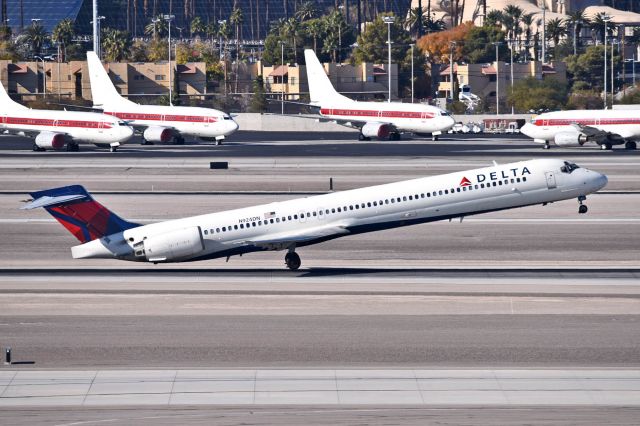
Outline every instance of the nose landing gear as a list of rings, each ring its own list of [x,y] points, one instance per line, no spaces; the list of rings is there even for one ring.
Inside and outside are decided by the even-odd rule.
[[[583,214],[587,213],[588,209],[588,207],[582,203],[586,200],[586,196],[582,195],[578,197],[579,207],[579,211],[578,209],[579,214]]]
[[[288,268],[292,270],[297,270],[301,265],[301,260],[299,256],[295,251],[291,250],[285,256],[285,263]]]

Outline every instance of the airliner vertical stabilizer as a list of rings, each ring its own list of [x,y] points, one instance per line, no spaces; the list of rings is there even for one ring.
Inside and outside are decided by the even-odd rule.
[[[322,65],[319,61],[313,50],[309,49],[304,50],[311,103],[319,105],[326,103],[347,102],[352,102],[354,101],[340,94],[335,90]]]
[[[94,108],[95,107],[103,109],[107,106],[111,106],[132,103],[132,102],[122,97],[117,91],[104,68],[103,64],[95,53],[90,50],[87,54],[87,61],[91,84],[91,91]]]
[[[24,110],[28,109],[28,108],[12,100],[9,96],[3,85],[0,82],[0,111],[7,111]]]

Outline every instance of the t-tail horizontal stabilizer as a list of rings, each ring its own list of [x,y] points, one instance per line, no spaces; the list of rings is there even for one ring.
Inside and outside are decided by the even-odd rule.
[[[73,185],[29,193],[34,199],[20,208],[28,210],[43,207],[81,242],[84,243],[140,226],[139,224],[129,222],[121,218],[94,200],[84,187],[77,185]]]

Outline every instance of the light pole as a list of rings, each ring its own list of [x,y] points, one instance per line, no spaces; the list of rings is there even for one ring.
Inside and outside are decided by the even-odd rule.
[[[513,52],[513,48],[514,48],[513,44],[515,40],[511,39],[513,40],[509,40],[510,52],[510,92],[512,97],[513,97],[514,77],[514,73]],[[514,112],[514,106],[512,103],[511,108],[511,113],[513,116]]]
[[[43,73],[43,97],[46,98],[46,74],[45,61],[42,57],[34,55],[34,59],[40,60],[42,61]]]
[[[413,44],[410,44],[411,50],[411,103],[414,103],[414,48],[415,44],[411,43]]]
[[[219,57],[221,61],[222,59],[223,52],[222,41],[222,34],[223,33],[219,32],[219,48],[220,52]],[[225,20],[219,20],[218,23],[221,29],[221,27],[226,24],[227,21]]]
[[[384,16],[383,19],[384,23],[386,23],[388,27],[388,42],[387,40],[388,48],[388,72],[387,70],[388,76],[388,102],[391,102],[391,36],[390,38],[391,32],[391,24],[395,23],[395,18],[391,16]]]
[[[613,109],[614,97],[614,85],[615,87],[614,81],[615,83],[614,76],[614,49],[616,44],[618,44],[618,43],[617,39],[612,39],[611,44],[611,71],[610,69],[611,75],[611,105]]]
[[[281,115],[285,114],[284,113],[284,42],[280,40],[281,48],[281,68],[282,66],[281,73]]]
[[[342,22],[340,21],[338,25],[339,44],[338,47],[338,63],[341,63],[341,58],[342,52],[341,54],[342,49],[341,38],[341,26]],[[340,12],[340,16],[342,17],[342,11],[344,8],[343,4],[342,6],[341,4],[338,8]]]
[[[542,38],[542,61],[541,61],[544,65],[546,58],[546,6],[544,0],[543,0],[542,7],[543,17]]]
[[[491,44],[494,44],[496,49],[496,115],[499,115],[499,64],[498,60],[499,50],[499,46],[502,45],[502,42],[494,42]]]
[[[92,23],[94,28],[96,34],[97,34],[94,39],[94,51],[99,58],[101,58],[101,40],[100,33],[101,21],[106,18],[103,16],[97,16],[94,21],[90,21],[91,25]]]
[[[171,22],[175,17],[175,15],[163,15],[164,20],[168,21],[168,53],[169,75],[169,105],[173,107],[172,98],[172,73],[171,50]]]
[[[607,25],[611,18],[611,17],[607,15],[602,15],[602,19],[604,23],[604,109],[607,109],[608,105],[607,94],[607,33],[608,29]]]
[[[452,102],[454,101],[454,86],[453,77],[454,73],[453,66],[453,50],[457,43],[456,41],[451,41],[450,44],[450,68],[449,72],[450,86],[449,94]]]

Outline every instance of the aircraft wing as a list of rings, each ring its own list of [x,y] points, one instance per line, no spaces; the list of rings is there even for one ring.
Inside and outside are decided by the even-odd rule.
[[[296,246],[296,245],[322,239],[327,237],[345,235],[350,232],[345,225],[337,225],[334,224],[326,226],[306,229],[296,233],[284,233],[269,235],[264,237],[245,241],[244,244],[251,245],[269,250],[280,250]]]
[[[615,133],[599,129],[591,126],[587,126],[574,123],[572,126],[579,132],[585,136],[586,136],[588,141],[599,143],[603,142],[616,143],[624,143],[624,139],[629,138],[633,136],[630,132],[623,132]]]

